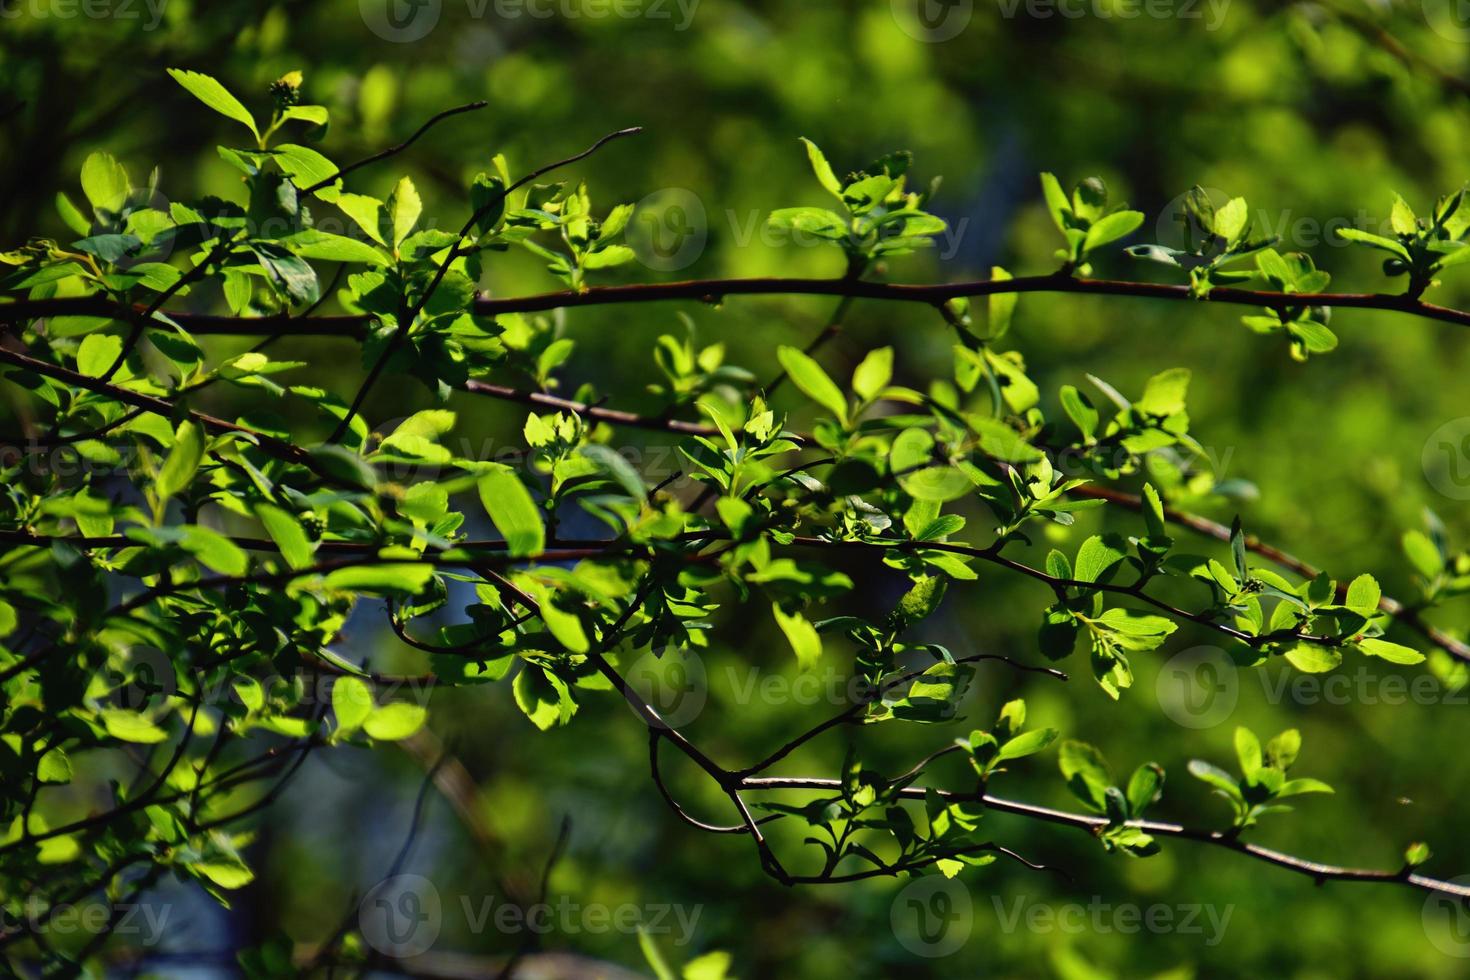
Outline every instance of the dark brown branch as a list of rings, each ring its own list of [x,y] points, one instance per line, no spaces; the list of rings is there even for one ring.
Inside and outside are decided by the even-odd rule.
[[[1172,618],[1206,627],[1254,648],[1270,643],[1289,641],[1305,642],[1325,646],[1339,646],[1341,641],[1334,637],[1290,631],[1256,634],[1251,634],[1216,620],[1205,613],[1195,613],[1173,606],[1145,592],[1140,585],[1128,586],[1105,582],[1089,582],[1055,577],[1041,570],[1005,557],[993,546],[984,549],[942,542],[905,540],[881,541],[842,541],[796,535],[792,543],[800,546],[859,550],[886,549],[902,551],[935,550],[979,559],[1027,576],[1049,585],[1055,590],[1074,588],[1107,592],[1131,597],[1162,611]]]
[[[926,668],[920,668],[889,680],[880,687],[868,691],[866,696],[855,702],[842,711],[790,740],[758,763],[739,771],[736,775],[742,779],[765,771],[788,756],[792,751],[826,731],[843,723],[856,723],[862,710],[875,703],[890,691],[921,676]],[[1044,674],[1065,682],[1069,678],[1064,672],[1051,668],[1025,664],[1002,655],[994,654],[977,654],[955,659],[955,665],[991,661],[1001,662],[1019,671]]]
[[[1470,663],[1470,646],[1426,622],[1418,611],[1387,595],[1380,597],[1378,608],[1457,659]],[[1321,572],[1308,563],[1262,540],[1255,535],[1247,534],[1244,539],[1245,549],[1309,580],[1317,577]],[[1167,521],[1222,542],[1230,542],[1232,535],[1231,529],[1225,525],[1201,516],[1166,506],[1163,514]],[[1136,511],[1141,511],[1143,504],[1141,497],[1109,488],[1088,485],[1075,488],[1069,493],[1073,496],[1103,500]],[[1347,599],[1348,582],[1337,582],[1336,592],[1339,603]]]
[[[166,400],[132,391],[8,349],[0,348],[0,363],[7,363],[104,396],[166,418],[172,418],[176,412],[175,406]],[[320,477],[335,484],[337,480],[306,451],[293,443],[197,411],[186,411],[186,415],[197,424],[214,434],[229,433],[240,435],[269,454],[285,462],[304,466]]]
[[[408,148],[438,123],[452,116],[485,108],[489,103],[485,101],[477,101],[442,111],[425,122],[409,137],[401,143],[366,157],[339,169],[332,175],[299,191],[301,196],[308,196],[342,178],[360,168],[390,157]]]
[[[1344,867],[1311,861],[1241,840],[1233,831],[1211,831],[1156,821],[1138,820],[1126,824],[1155,836],[1179,838],[1213,845],[1305,875],[1320,883],[1328,881],[1351,881],[1404,884],[1424,891],[1470,900],[1470,886],[1401,870],[1393,871]],[[945,801],[979,803],[991,810],[1096,833],[1110,825],[1105,818],[1069,812],[1003,798],[986,793],[958,793],[942,790],[934,790]],[[740,787],[749,790],[841,790],[840,780],[827,778],[756,777],[743,780]],[[898,791],[902,798],[923,799],[929,790],[919,787],[905,787]]]
[[[585,291],[563,291],[520,297],[476,299],[471,310],[478,316],[550,311],[558,309],[678,300],[716,303],[730,296],[779,295],[824,295],[916,303],[938,307],[953,299],[1012,293],[1054,293],[1119,296],[1282,309],[1305,306],[1365,309],[1399,313],[1470,327],[1470,312],[1423,302],[1410,296],[1375,293],[1290,293],[1217,286],[1204,299],[1191,295],[1188,286],[1123,280],[1084,279],[1054,274],[1001,280],[978,280],[939,284],[903,284],[835,278],[783,278],[779,277],[697,280],[588,287]],[[366,317],[350,316],[299,318],[284,316],[242,318],[180,313],[168,314],[193,334],[250,335],[297,325],[303,335],[361,336],[370,320]],[[23,300],[0,305],[0,321],[30,319],[51,315],[119,315],[119,306],[100,297],[82,297],[73,299]]]

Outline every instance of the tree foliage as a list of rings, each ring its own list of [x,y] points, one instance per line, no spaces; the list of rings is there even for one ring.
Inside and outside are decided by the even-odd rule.
[[[171,71],[174,81],[232,125],[219,155],[239,173],[239,194],[181,202],[104,151],[91,154],[55,206],[73,239],[37,239],[4,254],[5,383],[26,402],[30,424],[6,462],[0,590],[4,895],[14,902],[34,882],[52,909],[94,892],[139,894],[167,874],[196,882],[223,903],[251,880],[251,827],[312,755],[418,738],[440,689],[507,683],[530,731],[568,726],[592,699],[626,699],[648,734],[655,789],[688,827],[744,835],[760,868],[785,886],[833,884],[880,876],[979,875],[998,858],[1029,863],[988,820],[991,810],[1087,829],[1105,850],[1146,860],[1173,837],[1214,844],[1315,878],[1375,881],[1464,897],[1465,886],[1417,874],[1428,849],[1406,839],[1403,866],[1371,870],[1315,864],[1248,843],[1261,817],[1331,808],[1326,782],[1295,774],[1302,740],[1295,728],[1264,742],[1243,726],[1234,735],[1239,776],[1203,759],[1167,787],[1199,806],[1190,826],[1152,819],[1167,780],[1156,762],[1133,759],[1122,781],[1086,733],[1027,727],[1024,700],[898,773],[851,750],[839,772],[772,776],[797,748],[838,728],[955,723],[981,661],[1064,680],[1076,673],[1123,705],[1139,658],[1154,656],[1181,625],[1212,631],[1242,667],[1285,661],[1303,673],[1329,672],[1356,657],[1461,672],[1470,649],[1424,619],[1433,606],[1470,590],[1470,556],[1434,520],[1402,537],[1419,595],[1386,597],[1370,569],[1318,570],[1248,533],[1195,516],[1189,508],[1240,490],[1214,475],[1188,409],[1191,372],[1170,367],[1128,393],[1092,375],[1050,392],[1031,379],[1015,322],[1019,294],[1043,291],[1248,305],[1243,324],[1300,359],[1333,351],[1335,306],[1467,320],[1424,299],[1463,260],[1470,215],[1454,191],[1419,218],[1400,197],[1391,200],[1392,237],[1342,232],[1378,251],[1398,293],[1330,294],[1328,273],[1254,229],[1245,200],[1187,197],[1188,248],[1136,243],[1126,251],[1169,267],[1168,283],[1091,278],[1097,257],[1121,251],[1148,219],[1110,199],[1103,180],[1040,178],[1040,197],[1060,233],[1056,269],[925,287],[884,281],[888,259],[931,246],[946,227],[906,152],[848,171],[808,140],[803,148],[828,207],[772,207],[770,227],[830,242],[847,264],[844,277],[610,285],[608,272],[631,263],[630,204],[594,204],[587,183],[540,179],[595,152],[616,153],[633,129],[522,176],[500,155],[465,188],[465,217],[445,227],[430,221],[409,177],[382,199],[352,188],[356,169],[325,156],[328,110],[305,101],[300,72],[279,79],[264,108],[197,70]],[[626,680],[639,656],[699,655],[724,609],[772,622],[801,670],[850,661],[860,696],[744,765],[721,763]],[[660,411],[642,416],[605,406],[599,389],[558,396],[558,373],[575,348],[558,311],[586,305],[792,292],[838,297],[834,318],[806,347],[780,346],[765,364],[731,364],[724,346],[666,334],[649,354]],[[936,374],[879,346],[840,374],[821,355],[853,299],[914,302],[953,335],[949,362]],[[1010,655],[955,653],[924,628],[945,603],[979,601],[1000,575],[1039,583],[1034,647]],[[485,459],[457,448],[451,394],[529,404],[515,459]],[[273,359],[274,343],[316,331],[360,340],[362,376],[350,393],[331,390],[308,362]],[[341,637],[363,616],[380,616],[431,664],[425,675],[387,675],[340,653]],[[566,291],[508,298],[480,294],[485,268],[513,249],[532,253]],[[689,816],[663,780],[659,754],[682,756],[709,779],[731,817],[718,828]],[[73,974],[104,947],[105,931],[76,948],[50,948],[25,918],[0,938],[15,963],[40,959]],[[1082,809],[1062,814],[1003,794],[1014,769],[1052,766]],[[621,451],[627,433],[677,435],[678,473],[652,480]],[[906,582],[891,608],[851,610],[850,561]],[[439,404],[398,419],[371,416],[372,391],[412,380]],[[1079,516],[1102,507],[1123,512],[1130,532],[1076,533]],[[206,411],[224,387],[247,392],[251,409],[227,419]],[[929,765],[952,754],[970,765],[963,780],[937,781]],[[223,355],[206,339],[219,333],[259,339],[249,350]],[[804,847],[777,848],[770,827],[804,825]],[[601,535],[568,537],[590,518]],[[471,104],[428,120],[447,126]]]

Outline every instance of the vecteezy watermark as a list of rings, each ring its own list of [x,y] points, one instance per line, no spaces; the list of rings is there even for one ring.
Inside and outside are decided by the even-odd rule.
[[[359,906],[358,915],[359,929],[366,943],[379,952],[395,958],[404,958],[418,955],[428,950],[437,939],[442,926],[442,905],[438,891],[432,882],[422,876],[403,874],[384,879],[367,892]]]
[[[15,932],[58,938],[82,935],[96,936],[105,933],[125,938],[140,946],[154,946],[162,940],[173,906],[168,903],[141,903],[135,902],[113,903],[94,902],[51,906],[39,896],[30,896],[22,901],[18,911],[0,909],[0,932],[7,934]]]
[[[177,679],[170,657],[160,649],[150,646],[134,646],[128,652],[129,680],[114,693],[120,707],[134,711],[140,711],[157,706],[177,691]]]
[[[1025,895],[1008,900],[999,895],[991,896],[999,928],[1008,934],[1020,930],[1041,934],[1060,933],[1069,935],[1116,933],[1130,936],[1138,933],[1193,935],[1202,936],[1205,946],[1216,947],[1223,939],[1234,910],[1234,904],[1220,905],[1195,903],[1177,904],[1154,903],[1147,905],[1109,902],[1095,895],[1085,903],[1073,902],[1058,904],[1032,901]]]
[[[626,681],[645,703],[654,709],[665,727],[676,728],[691,722],[702,712],[708,697],[707,673],[700,651],[681,648],[671,648],[659,652],[649,651],[632,664],[625,674]]]
[[[1427,23],[1433,31],[1448,40],[1458,43],[1470,43],[1470,0],[1421,0],[1421,8]]]
[[[1470,416],[1451,420],[1438,427],[1425,442],[1421,456],[1421,463],[1426,479],[1441,494],[1453,500],[1470,500]]]
[[[1316,215],[1302,215],[1290,208],[1271,211],[1264,208],[1250,208],[1251,239],[1274,239],[1276,251],[1302,251],[1324,247],[1341,248],[1355,247],[1355,243],[1337,233],[1352,228],[1392,239],[1395,235],[1388,213],[1359,208],[1354,214],[1323,217]],[[1191,219],[1186,202],[1191,192],[1183,192],[1160,208],[1154,228],[1154,242],[1171,248],[1188,249],[1202,244],[1203,232]],[[1203,193],[1217,210],[1231,199],[1231,195],[1215,187],[1203,187]]]
[[[470,934],[478,935],[493,931],[508,935],[525,934],[566,936],[613,933],[632,935],[642,932],[669,939],[674,945],[685,946],[692,942],[704,906],[672,903],[634,904],[579,903],[566,896],[525,904],[490,895],[461,894],[453,904]],[[366,894],[358,909],[358,925],[366,944],[381,953],[396,958],[414,957],[431,949],[441,933],[448,910],[433,882],[419,875],[401,874],[382,880]]]
[[[566,935],[615,933],[633,935],[642,932],[656,936],[667,936],[675,946],[686,946],[693,941],[703,906],[672,903],[623,904],[578,903],[563,895],[554,900],[524,905],[486,895],[475,902],[468,896],[461,896],[461,906],[470,932],[478,934],[490,928],[505,934],[525,933]]]
[[[890,925],[897,940],[905,949],[917,956],[936,958],[952,955],[966,943],[973,928],[973,903],[968,890],[961,881],[934,874],[915,879],[897,893],[890,908]]]
[[[638,201],[625,233],[625,239],[643,265],[655,271],[676,271],[688,267],[704,253],[708,237],[707,214],[701,199],[690,190],[671,186],[654,192]]]
[[[1172,720],[1184,727],[1199,729],[1214,727],[1228,719],[1235,709],[1239,693],[1238,674],[1235,666],[1227,654],[1218,647],[1205,645],[1190,648],[1172,656],[1159,671],[1156,682],[1156,696],[1162,710]]]
[[[473,20],[561,19],[571,21],[579,20],[636,19],[672,21],[675,31],[688,30],[701,0],[463,0],[466,15]],[[410,43],[424,39],[440,23],[444,6],[443,0],[359,0],[360,13],[365,25],[380,38],[395,43]]]
[[[1470,958],[1470,900],[1440,893],[1433,893],[1426,899],[1421,912],[1422,927],[1431,944],[1443,954],[1457,958]],[[1470,887],[1470,875],[1461,875],[1449,880],[1451,884]]]
[[[1326,673],[1303,673],[1278,660],[1245,670],[1260,683],[1263,701],[1270,704],[1321,705],[1470,705],[1470,686],[1426,672],[1406,676],[1370,660],[1360,660]],[[1221,648],[1205,645],[1178,652],[1162,665],[1156,680],[1156,697],[1165,715],[1184,728],[1203,729],[1225,724],[1232,716],[1239,701],[1242,669]]]
[[[890,0],[891,13],[896,23],[903,32],[916,40],[928,43],[937,43],[950,40],[958,36],[969,25],[974,13],[974,0]]]
[[[688,267],[703,255],[713,232],[734,248],[743,249],[758,244],[767,248],[834,248],[833,239],[798,226],[771,223],[769,212],[758,209],[727,209],[712,216],[698,195],[685,188],[669,187],[652,192],[637,203],[625,234],[625,240],[642,264],[655,271],[677,271]],[[970,217],[961,217],[934,236],[937,257],[942,261],[952,260],[959,252],[970,222]]]
[[[1202,20],[1204,28],[1209,31],[1217,30],[1223,23],[1231,0],[994,0],[1003,18],[1012,19],[1020,15],[1035,19],[1049,19],[1055,16],[1073,20],[1083,18],[1133,20],[1142,17],[1157,19]]]
[[[93,20],[142,21],[142,31],[153,31],[161,25],[168,0],[0,0],[0,19],[14,20],[19,18],[68,20],[82,18]]]

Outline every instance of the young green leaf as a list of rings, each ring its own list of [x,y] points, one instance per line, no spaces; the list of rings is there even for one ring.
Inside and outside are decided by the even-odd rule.
[[[780,346],[777,351],[778,360],[798,388],[815,402],[825,408],[846,427],[848,420],[847,398],[817,362],[799,349],[788,346]]]
[[[211,76],[188,70],[169,68],[167,74],[207,106],[219,113],[246,126],[258,141],[260,137],[255,121],[247,109],[219,82]]]
[[[494,525],[505,539],[511,556],[519,557],[536,555],[545,549],[545,532],[541,510],[514,470],[502,464],[492,464],[478,480],[478,489],[481,500]]]

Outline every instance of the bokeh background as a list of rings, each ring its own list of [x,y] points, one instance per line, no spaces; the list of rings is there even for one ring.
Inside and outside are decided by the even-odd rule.
[[[840,275],[841,254],[763,237],[770,209],[823,202],[797,138],[815,139],[842,173],[894,148],[914,151],[918,176],[945,178],[932,208],[952,224],[940,249],[891,262],[889,279],[922,282],[1052,270],[1056,235],[1041,205],[1036,172],[1053,170],[1068,184],[1093,173],[1150,217],[1135,241],[1170,235],[1177,196],[1194,183],[1247,198],[1259,227],[1312,254],[1342,290],[1393,289],[1373,255],[1330,237],[1331,222],[1380,229],[1396,190],[1422,210],[1470,177],[1470,32],[1451,3],[1091,0],[1066,7],[1002,0],[789,3],[675,0],[233,2],[10,0],[0,12],[0,240],[66,234],[51,204],[92,148],[110,149],[138,179],[156,164],[165,196],[230,195],[237,185],[213,147],[237,133],[165,77],[169,65],[211,72],[262,112],[271,80],[301,68],[307,99],[332,109],[321,150],[342,163],[403,139],[438,109],[482,98],[491,108],[442,125],[404,156],[353,176],[356,187],[381,196],[403,172],[415,178],[433,224],[461,223],[468,180],[500,151],[520,173],[625,125],[647,129],[567,173],[589,179],[595,206],[642,201],[643,262],[603,275],[604,282],[740,275]],[[551,902],[672,909],[696,920],[656,938],[673,961],[727,949],[739,977],[1189,977],[1460,977],[1470,972],[1470,922],[1406,889],[1326,885],[1183,842],[1144,862],[1106,856],[1085,834],[989,815],[990,830],[1028,857],[1067,869],[1070,881],[1003,862],[967,875],[960,948],[941,957],[906,923],[901,881],[788,891],[763,875],[746,840],[698,834],[671,815],[648,781],[645,730],[615,698],[591,698],[570,727],[540,735],[514,707],[507,684],[435,694],[430,741],[411,751],[320,755],[263,824],[252,851],[261,875],[225,912],[187,891],[168,892],[169,934],[130,968],[171,976],[230,975],[234,951],[282,933],[303,947],[322,940],[388,870],[408,831],[426,760],[451,747],[450,794],[430,791],[404,871],[429,880],[443,905],[437,935],[417,969],[474,976],[520,946],[524,932],[474,924],[486,901],[534,890],[565,816],[571,837],[549,880]],[[1077,296],[1024,296],[1010,337],[1057,413],[1056,387],[1096,374],[1128,393],[1165,367],[1192,369],[1191,420],[1225,478],[1249,481],[1255,492],[1199,505],[1345,577],[1372,569],[1391,596],[1417,595],[1398,541],[1432,509],[1461,547],[1469,538],[1470,458],[1438,455],[1436,429],[1470,414],[1470,335],[1461,327],[1366,311],[1339,311],[1340,349],[1304,365],[1239,324],[1240,308]],[[985,723],[1005,699],[1026,696],[1033,721],[1096,742],[1122,772],[1153,759],[1170,771],[1160,817],[1223,825],[1227,808],[1183,772],[1190,757],[1230,765],[1233,726],[1304,732],[1300,771],[1338,787],[1252,832],[1252,839],[1321,860],[1394,868],[1409,840],[1430,841],[1437,876],[1470,873],[1466,827],[1470,701],[1452,676],[1348,659],[1345,684],[1293,686],[1284,666],[1208,676],[1210,694],[1164,665],[1212,636],[1181,629],[1158,657],[1136,656],[1137,686],[1114,705],[1073,661],[1071,684],[983,669],[966,714]],[[768,297],[570,311],[563,326],[576,343],[561,390],[590,383],[616,407],[649,408],[655,337],[694,325],[701,343],[725,342],[729,360],[768,376],[777,343],[803,343],[823,324],[831,299]],[[732,605],[721,613],[687,730],[726,763],[753,760],[834,709],[851,654],[829,641],[820,693],[748,693],[751,676],[795,680],[793,659],[768,616]],[[951,592],[927,636],[960,652],[999,652],[1032,662],[1044,588],[982,571],[980,582]],[[840,377],[873,345],[896,346],[900,384],[947,373],[950,337],[930,310],[859,301],[823,361]],[[648,972],[626,928],[554,928],[530,961],[541,976]],[[869,758],[896,773],[970,726],[886,728],[857,735]],[[460,437],[490,449],[516,445],[524,410],[480,400],[460,402]],[[318,380],[350,394],[361,368],[350,341],[295,340],[279,351],[310,360]],[[356,619],[343,652],[389,670],[422,667],[373,614]],[[996,790],[1036,802],[1069,805],[1051,753],[1018,767]],[[528,255],[489,261],[484,287],[503,296],[559,288]],[[430,405],[430,393],[407,381],[379,386],[368,415],[376,424]],[[901,578],[856,565],[854,607],[885,608],[902,592]],[[845,749],[841,733],[803,748],[781,771],[833,775]],[[723,822],[718,794],[672,759],[668,779],[696,813]],[[655,480],[675,465],[656,436],[620,434]],[[1117,907],[1173,909],[1174,928],[1129,930]],[[1455,271],[1433,299],[1470,305],[1470,275]],[[1098,275],[1156,278],[1117,253],[1098,262]],[[1461,603],[1433,614],[1462,637],[1470,619]],[[1030,909],[1085,909],[1046,928]],[[784,854],[802,848],[799,827],[773,834]],[[244,409],[220,390],[214,410]]]

